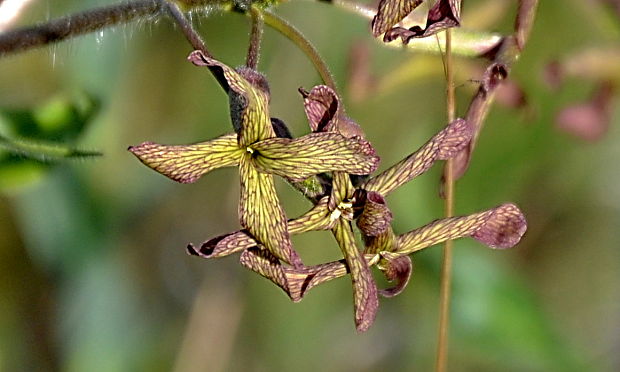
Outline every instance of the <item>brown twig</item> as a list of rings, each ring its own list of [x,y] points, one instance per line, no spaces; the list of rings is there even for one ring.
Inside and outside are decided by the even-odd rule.
[[[88,33],[119,24],[128,23],[140,17],[157,15],[161,10],[161,3],[157,0],[138,0],[86,11],[64,17],[34,26],[20,28],[0,34],[0,56],[20,52]]]
[[[259,61],[260,53],[260,45],[263,33],[264,25],[263,14],[254,7],[250,7],[251,25],[250,45],[249,46],[246,62],[246,66],[252,69],[256,70]]]
[[[179,27],[188,41],[194,49],[202,51],[204,55],[210,58],[214,58],[208,50],[205,43],[195,30],[188,19],[183,13],[179,7],[174,1],[166,0],[159,0],[162,7],[168,10],[168,13]]]

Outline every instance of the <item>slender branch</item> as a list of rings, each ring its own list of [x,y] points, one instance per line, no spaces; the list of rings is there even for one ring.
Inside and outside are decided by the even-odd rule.
[[[482,82],[468,109],[466,120],[474,130],[474,136],[468,148],[454,158],[448,161],[444,170],[445,192],[446,196],[445,209],[446,217],[453,216],[454,190],[454,181],[464,174],[469,164],[473,150],[485,119],[494,100],[495,93],[502,80],[506,78],[513,64],[518,58],[531,32],[539,0],[520,0],[517,15],[514,34],[502,39],[495,49],[489,51],[487,56],[491,58],[492,62],[486,72]],[[440,319],[436,371],[441,372],[445,371],[447,367],[447,353],[452,256],[452,242],[448,240],[445,245],[443,258],[440,303]],[[447,100],[447,111],[449,120],[453,120],[455,107],[451,57],[451,30],[447,30],[446,35],[446,65],[448,85]]]
[[[259,61],[260,53],[260,45],[263,33],[264,25],[263,15],[256,7],[252,6],[250,9],[251,21],[251,30],[250,43],[247,56],[246,62],[246,66],[252,69],[256,70]]]
[[[467,57],[479,57],[484,55],[489,51],[497,47],[503,39],[502,35],[495,33],[491,33],[457,28],[452,31],[452,54]],[[382,35],[376,38],[382,45],[392,48],[409,50],[417,52],[421,51],[424,52],[438,54],[442,53],[441,44],[445,44],[445,35],[442,33],[436,36],[439,38],[440,44],[438,45],[435,38],[420,38],[407,44],[403,44],[401,39],[398,38],[388,43],[382,41]],[[340,0],[322,1],[318,1],[334,5],[343,9],[349,12],[370,20],[376,15],[377,11],[376,9],[363,4],[347,0]],[[420,13],[413,12],[403,20],[403,26],[409,27],[415,24],[421,24],[425,22]]]
[[[81,35],[102,30],[114,26],[131,22],[139,18],[160,17],[167,7],[166,1],[158,0],[132,0],[109,6],[94,9],[81,12],[36,25],[0,33],[0,56],[21,52],[68,39]],[[184,11],[207,9],[216,5],[224,5],[226,0],[186,0],[177,2],[182,3]],[[177,3],[170,1],[180,13]]]
[[[171,0],[159,0],[163,7],[167,8],[169,14],[180,28],[185,37],[194,49],[202,51],[204,55],[210,58],[213,58],[212,54],[208,51],[205,43],[192,26],[190,22],[175,2]]]
[[[85,11],[33,26],[20,28],[15,30],[5,32],[0,34],[0,56],[20,52],[88,33],[119,24],[127,23],[141,17],[158,15],[162,9],[159,0],[140,0],[121,3],[116,5]]]
[[[453,240],[446,240],[443,251],[440,294],[440,315],[438,333],[438,343],[436,365],[436,372],[445,372],[447,367],[448,343],[449,315],[451,291],[452,269],[452,256]],[[445,30],[445,60],[447,87],[446,94],[446,109],[448,122],[452,122],[455,118],[455,113],[456,109],[453,66],[452,49],[452,29]],[[454,183],[452,159],[448,159],[444,170],[445,190],[445,216],[448,218],[454,216]]]
[[[458,179],[465,173],[469,165],[472,153],[475,147],[485,120],[495,98],[495,94],[502,81],[507,78],[513,65],[518,59],[524,48],[532,28],[535,18],[538,4],[538,0],[520,0],[516,17],[514,34],[503,38],[502,42],[494,49],[490,51],[487,56],[492,60],[485,73],[478,89],[469,106],[466,117],[467,121],[474,131],[474,135],[468,147],[453,159],[454,167],[454,178]]]
[[[335,81],[325,62],[320,56],[315,47],[305,38],[301,32],[285,20],[271,12],[264,9],[263,14],[265,23],[282,34],[298,46],[308,57],[311,61],[321,77],[324,83],[336,91],[336,86]]]

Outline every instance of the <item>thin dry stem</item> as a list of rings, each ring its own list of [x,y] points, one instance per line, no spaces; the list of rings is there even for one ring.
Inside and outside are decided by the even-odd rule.
[[[444,245],[443,254],[441,278],[440,299],[440,314],[438,334],[438,343],[436,365],[436,372],[443,372],[446,370],[448,350],[449,313],[451,289],[451,276],[452,256],[453,240],[447,240]],[[445,62],[447,86],[446,97],[446,106],[448,122],[452,122],[455,117],[456,106],[455,99],[452,52],[452,40],[451,29],[445,30]],[[454,214],[454,182],[452,160],[447,161],[444,171],[445,185],[445,217],[452,217]]]

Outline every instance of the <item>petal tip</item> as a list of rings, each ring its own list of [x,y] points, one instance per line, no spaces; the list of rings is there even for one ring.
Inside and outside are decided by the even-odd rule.
[[[197,256],[199,256],[198,252],[196,250],[193,245],[194,244],[189,243],[186,247],[186,251],[188,255]]]
[[[485,224],[471,236],[492,248],[501,249],[511,248],[520,242],[527,229],[527,222],[524,215],[518,207],[511,203],[507,203],[496,208],[493,214]]]
[[[187,59],[195,65],[198,66],[206,66],[210,65],[209,59],[208,59],[202,51],[198,50],[194,50],[188,55]]]

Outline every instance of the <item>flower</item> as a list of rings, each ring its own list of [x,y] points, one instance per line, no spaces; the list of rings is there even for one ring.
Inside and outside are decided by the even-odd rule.
[[[213,140],[189,145],[170,146],[146,142],[128,149],[144,163],[167,177],[182,183],[194,182],[204,174],[221,167],[238,166],[241,180],[241,195],[239,203],[239,219],[243,229],[208,240],[196,248],[190,244],[186,247],[190,254],[210,258],[241,252],[239,263],[270,280],[283,289],[293,301],[300,301],[308,290],[319,284],[351,273],[355,324],[359,331],[366,331],[374,321],[379,304],[378,294],[391,297],[401,293],[408,283],[412,270],[411,253],[446,240],[469,236],[495,248],[506,248],[515,245],[525,232],[526,224],[522,213],[515,205],[508,204],[467,216],[442,219],[400,235],[395,234],[391,226],[392,216],[385,199],[389,193],[429,169],[436,161],[453,158],[469,145],[473,135],[472,127],[463,119],[457,119],[434,136],[418,150],[374,177],[368,177],[378,166],[379,159],[371,145],[365,140],[363,131],[345,112],[336,93],[328,86],[318,86],[308,91],[300,89],[312,134],[292,139],[283,122],[268,115],[269,87],[264,76],[248,68],[233,69],[195,50],[188,59],[196,65],[209,67],[229,95],[231,119],[235,133],[223,135]],[[333,262],[306,267],[292,247],[290,235],[313,230],[331,230],[345,258]],[[311,192],[303,192],[315,205],[300,217],[287,221],[275,191],[273,175],[282,176],[301,190],[311,183],[319,185]],[[398,282],[393,288],[378,290],[370,269],[375,264],[388,280]],[[353,220],[363,235],[364,249],[358,249],[353,230]]]
[[[208,66],[225,87],[230,99],[231,119],[236,133],[224,135],[213,140],[189,145],[171,146],[146,142],[128,149],[146,165],[173,180],[183,183],[192,183],[204,174],[221,167],[238,166],[241,180],[241,195],[239,205],[239,215],[240,223],[256,241],[259,246],[264,247],[277,258],[296,267],[302,267],[301,261],[291,244],[285,215],[280,205],[275,189],[273,175],[281,175],[295,181],[301,181],[315,174],[332,171],[341,171],[353,174],[367,174],[376,169],[379,160],[370,144],[359,137],[346,138],[336,133],[314,133],[295,139],[277,137],[268,111],[269,89],[265,78],[258,72],[245,68],[235,70],[216,60],[207,57],[199,51],[194,51],[187,58],[197,66]]]
[[[436,160],[444,160],[454,156],[467,146],[472,136],[472,130],[463,119],[458,119],[439,132],[417,151],[373,178],[363,180],[355,188],[346,172],[334,172],[331,181],[331,192],[320,199],[312,209],[298,218],[288,221],[288,231],[293,234],[314,230],[331,230],[343,253],[344,259],[314,266],[290,267],[282,265],[279,259],[269,252],[256,247],[258,243],[249,232],[243,230],[221,236],[203,243],[199,249],[188,246],[189,253],[207,258],[219,257],[242,250],[240,258],[241,264],[267,278],[283,289],[293,301],[300,301],[310,289],[322,283],[351,273],[353,286],[356,327],[361,331],[367,330],[374,320],[378,306],[377,293],[389,298],[398,294],[405,288],[412,271],[411,253],[447,240],[470,236],[493,248],[506,248],[516,245],[526,230],[525,220],[520,210],[512,204],[507,204],[482,212],[466,216],[441,219],[417,229],[398,235],[393,232],[391,225],[392,215],[384,199],[390,192],[429,169]],[[325,86],[317,86],[309,92],[301,90],[308,119],[312,130],[324,133],[338,132],[360,137],[363,133],[357,124],[347,117],[334,90]],[[372,265],[377,265],[389,281],[397,281],[396,286],[378,291],[370,271]],[[354,219],[362,234],[365,246],[362,252],[356,246],[351,224]]]
[[[419,26],[415,26],[408,29],[394,26],[400,22],[422,3],[425,0],[381,0],[379,4],[377,14],[373,19],[371,25],[373,36],[377,37],[384,33],[383,41],[388,42],[400,37],[405,45],[413,38],[417,38],[428,37],[448,28],[460,26],[460,16],[461,0],[438,0],[428,12],[426,25],[424,29]]]

